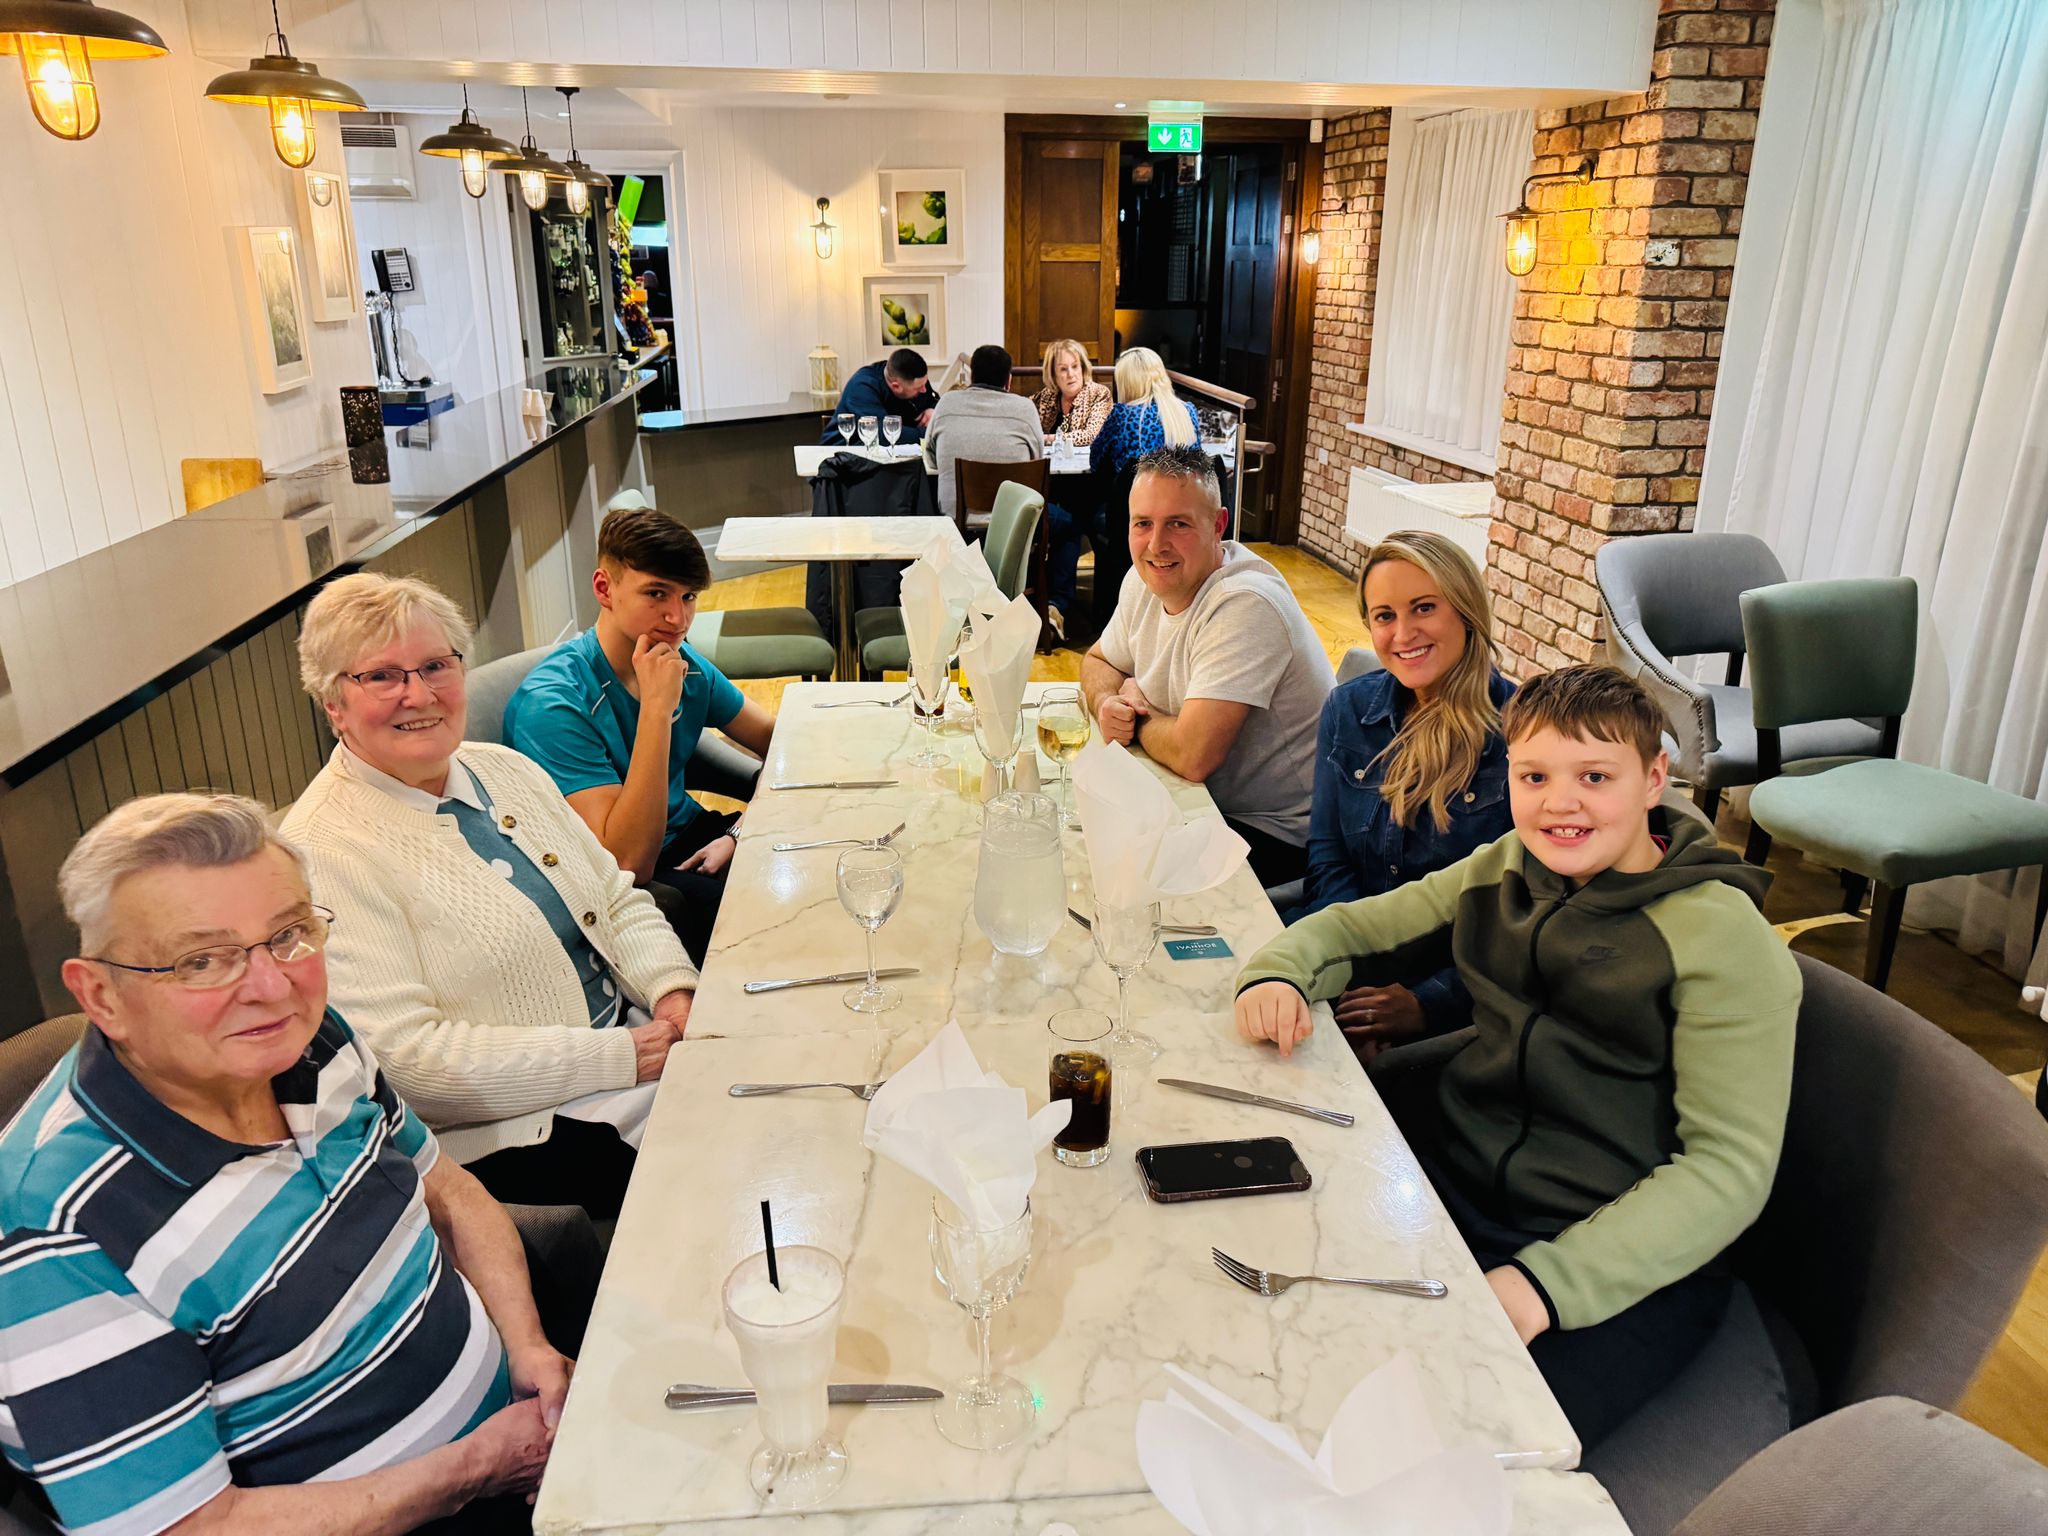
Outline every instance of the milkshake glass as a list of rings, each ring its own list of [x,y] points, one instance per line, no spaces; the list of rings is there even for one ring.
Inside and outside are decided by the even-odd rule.
[[[757,1395],[758,1417],[765,1441],[749,1463],[749,1483],[770,1507],[784,1509],[814,1505],[829,1496],[843,1480],[850,1460],[843,1446],[828,1437],[828,1385],[836,1351],[836,1334],[844,1297],[844,1269],[834,1255],[814,1247],[795,1245],[776,1248],[780,1290],[770,1282],[765,1252],[752,1255],[735,1266],[723,1287],[724,1318],[738,1345],[742,1367]]]

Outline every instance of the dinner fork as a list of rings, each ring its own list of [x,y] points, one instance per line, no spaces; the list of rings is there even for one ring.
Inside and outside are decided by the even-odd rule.
[[[858,1084],[839,1082],[814,1082],[810,1083],[742,1083],[732,1085],[728,1091],[731,1097],[749,1097],[780,1093],[802,1089],[833,1088],[844,1089],[865,1101],[872,1099],[883,1083],[873,1082]]]
[[[772,851],[779,852],[799,851],[831,847],[853,847],[880,848],[888,846],[894,839],[905,831],[908,822],[899,822],[892,830],[875,838],[846,838],[794,843],[779,843],[772,845]]]
[[[1278,1296],[1294,1285],[1308,1280],[1363,1287],[1419,1297],[1435,1299],[1446,1297],[1448,1289],[1443,1282],[1429,1279],[1419,1280],[1378,1279],[1319,1275],[1289,1275],[1253,1268],[1212,1247],[1212,1256],[1217,1267],[1238,1284],[1263,1296]]]

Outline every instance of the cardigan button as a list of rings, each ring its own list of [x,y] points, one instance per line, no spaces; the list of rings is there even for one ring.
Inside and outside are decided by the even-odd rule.
[[[594,911],[586,911],[582,916],[582,922],[587,927],[594,926],[596,921],[596,915]]]
[[[552,868],[557,866],[559,862],[558,857],[554,854],[550,852],[543,854],[541,861],[544,867]]]
[[[517,825],[516,817],[510,814],[506,814],[501,819],[501,825],[504,829],[509,830],[515,829]]]

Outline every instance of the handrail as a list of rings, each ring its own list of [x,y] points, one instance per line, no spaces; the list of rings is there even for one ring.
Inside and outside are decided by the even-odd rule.
[[[1185,388],[1197,391],[1243,412],[1257,404],[1255,398],[1170,370],[1167,375],[1173,382]]]

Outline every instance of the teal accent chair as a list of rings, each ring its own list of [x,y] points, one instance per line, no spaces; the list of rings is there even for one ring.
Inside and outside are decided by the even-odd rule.
[[[1883,991],[1895,951],[1906,889],[1923,881],[2048,864],[2048,806],[1944,770],[1897,760],[1900,720],[1912,698],[1917,640],[1917,584],[1907,577],[1785,583],[1742,593],[1741,606],[1750,665],[1759,775],[1750,803],[1753,831],[1744,856],[1759,864],[1778,838],[1842,870],[1850,889],[1848,911],[1860,907],[1863,881],[1873,885],[1864,980]],[[1816,759],[1781,772],[1781,733],[1809,722],[1872,717],[1882,721],[1877,755],[1854,759]],[[2044,871],[2034,924],[2048,920],[2048,869]]]
[[[1013,481],[1005,481],[998,489],[982,549],[997,587],[1006,598],[1016,598],[1024,589],[1037,530],[1045,509],[1044,494]],[[862,609],[856,615],[855,626],[864,676],[876,679],[888,671],[908,671],[909,663],[908,644],[900,607]]]

